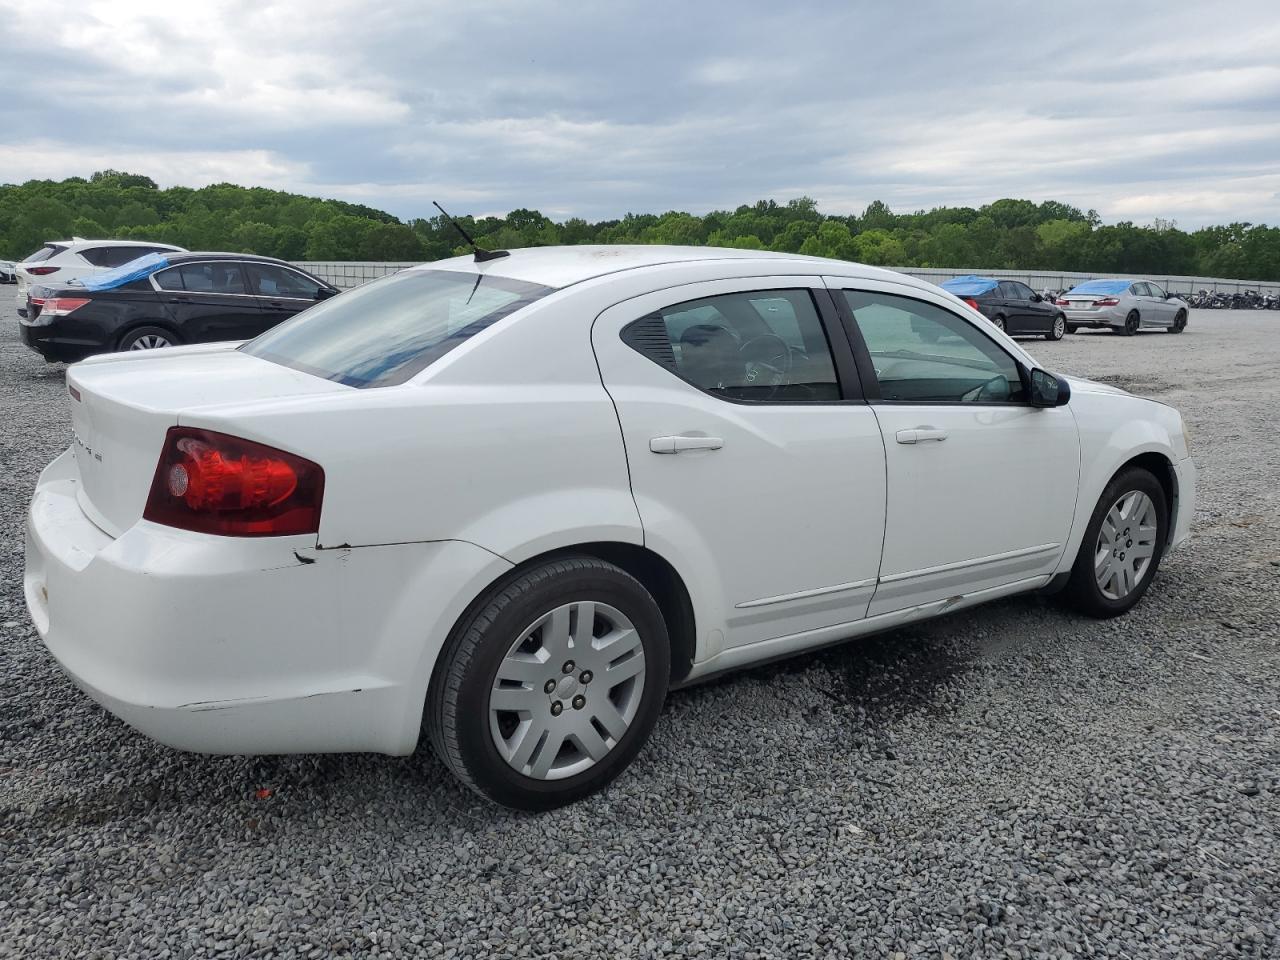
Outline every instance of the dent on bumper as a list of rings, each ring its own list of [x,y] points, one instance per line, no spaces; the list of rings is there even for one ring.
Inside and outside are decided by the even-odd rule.
[[[78,505],[74,464],[66,453],[43,473],[28,515],[24,592],[32,620],[50,652],[71,679],[104,707],[151,738],[181,749],[213,753],[275,753],[364,751],[405,754],[415,747],[430,666],[452,623],[456,601],[474,581],[490,576],[495,556],[471,544],[454,541],[315,551],[313,538],[234,538],[192,534],[141,521],[114,540],[94,525]]]

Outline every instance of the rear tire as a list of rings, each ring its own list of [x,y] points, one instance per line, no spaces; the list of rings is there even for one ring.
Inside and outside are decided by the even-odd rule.
[[[152,349],[181,345],[181,339],[167,329],[156,326],[142,326],[130,330],[122,337],[118,346],[118,350],[122,351]]]
[[[646,741],[661,711],[669,682],[670,652],[667,630],[659,606],[641,583],[617,566],[588,556],[572,556],[544,562],[494,586],[456,626],[435,669],[423,718],[436,753],[463,783],[495,803],[522,810],[544,810],[570,803],[604,787],[628,765]]]
[[[1044,335],[1046,339],[1052,341],[1057,341],[1062,339],[1068,329],[1064,315],[1058,314],[1054,319],[1052,329]]]
[[[996,328],[1001,331],[1006,331],[1006,322],[1004,317],[998,315],[991,321]]]
[[[1169,518],[1164,490],[1154,475],[1140,467],[1131,467],[1114,477],[1102,494],[1087,526],[1064,596],[1075,608],[1095,618],[1111,618],[1125,613],[1140,601],[1155,576],[1167,542]]]
[[[1066,332],[1070,334],[1076,333],[1078,329],[1078,325],[1069,323],[1066,326]]]
[[[1168,330],[1169,333],[1176,334],[1183,332],[1185,329],[1187,321],[1186,310],[1180,310],[1175,317],[1173,325]]]
[[[1140,328],[1140,317],[1136,310],[1130,312],[1127,316],[1123,328],[1117,331],[1125,336],[1132,336],[1136,334]]]

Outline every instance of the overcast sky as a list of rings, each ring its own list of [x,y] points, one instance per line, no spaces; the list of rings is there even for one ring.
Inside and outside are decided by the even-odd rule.
[[[626,213],[729,208],[763,198],[815,197],[824,213],[855,213],[879,198],[899,212],[938,205],[978,205],[1003,197],[1055,199],[1098,210],[1105,220],[1171,218],[1186,227],[1236,220],[1280,223],[1280,21],[1275,0],[1215,2],[916,3],[678,2],[609,3],[394,0],[373,1],[0,0],[0,182],[82,175],[107,166],[149,175],[163,186],[230,181],[368,203],[406,218],[432,214],[432,198],[458,213],[500,213],[525,205],[555,217],[614,218]]]

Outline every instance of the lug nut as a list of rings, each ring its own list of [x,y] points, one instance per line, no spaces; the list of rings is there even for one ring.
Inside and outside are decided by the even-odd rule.
[[[585,697],[580,694],[573,698],[572,704],[574,709],[581,710],[585,705]]]
[[[569,660],[564,663],[562,670],[563,674],[568,674],[572,673],[575,667],[574,661]]]
[[[551,694],[556,689],[557,683],[554,679],[548,679],[544,685],[544,693]]]
[[[590,683],[593,678],[593,673],[589,670],[585,670],[581,673],[580,680],[584,685]]]
[[[558,701],[553,702],[551,706],[550,711],[553,716],[559,716],[563,710],[563,706],[562,702],[557,700]]]

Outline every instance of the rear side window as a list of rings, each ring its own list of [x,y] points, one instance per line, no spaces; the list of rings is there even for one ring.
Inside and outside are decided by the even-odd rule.
[[[553,288],[497,276],[441,270],[408,270],[376,280],[320,303],[242,346],[242,352],[357,388],[395,385],[406,381],[445,354],[503,318],[553,292]]]
[[[29,255],[21,262],[26,263],[37,263],[46,260],[67,249],[65,245],[51,244],[46,244]]]
[[[630,324],[621,333],[627,344],[697,388],[728,400],[765,402],[834,401],[841,396],[831,351],[810,291],[803,289],[735,293],[675,304]]]
[[[98,267],[112,268],[120,266],[152,253],[161,252],[159,248],[140,246],[104,246],[80,251],[80,256],[91,264]]]

